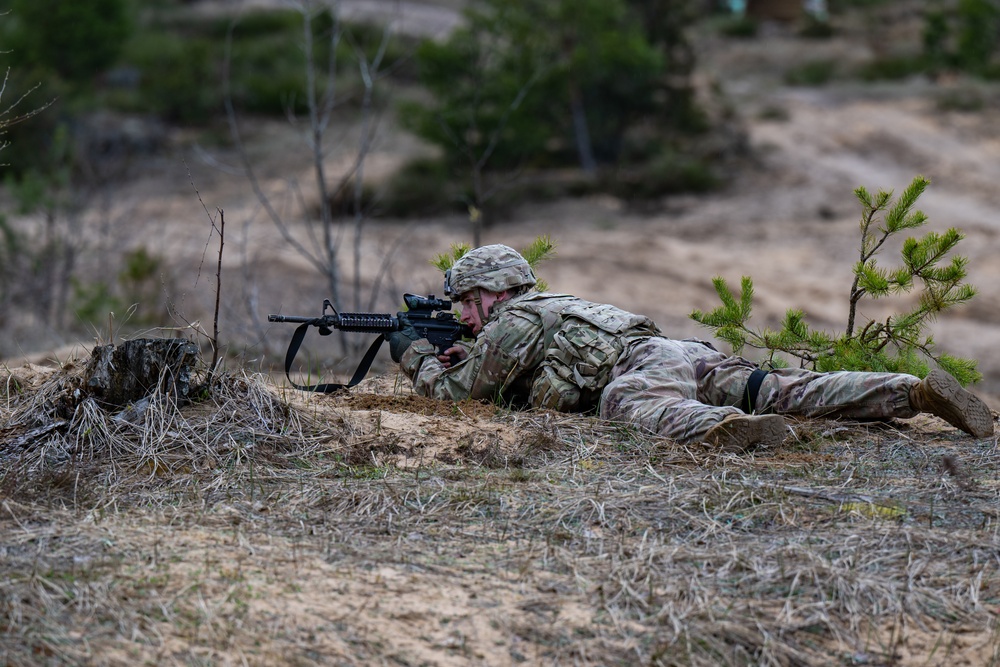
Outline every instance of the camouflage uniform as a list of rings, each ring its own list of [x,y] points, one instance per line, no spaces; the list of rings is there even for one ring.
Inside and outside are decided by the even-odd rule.
[[[466,294],[475,301],[483,326],[465,360],[447,369],[437,358],[435,348],[426,340],[404,340],[399,360],[418,394],[445,400],[485,399],[570,412],[597,411],[602,418],[626,422],[684,443],[706,441],[724,447],[746,448],[756,442],[778,443],[786,432],[779,415],[884,419],[913,417],[920,411],[931,412],[979,438],[994,434],[992,411],[948,375],[936,370],[924,380],[905,374],[858,372],[819,373],[802,369],[778,369],[767,374],[760,385],[751,417],[743,412],[748,383],[757,366],[742,357],[725,355],[704,341],[666,339],[650,319],[604,304],[597,304],[565,294],[525,292],[537,282],[525,258],[507,246],[493,245],[470,251],[457,262],[446,277],[446,292],[454,298]],[[483,313],[482,291],[512,294]]]
[[[652,321],[608,305],[596,304],[564,294],[530,293],[497,303],[465,360],[448,370],[441,364],[432,345],[424,339],[411,345],[400,362],[418,394],[446,400],[492,399],[571,412],[597,408],[601,417],[630,423],[683,442],[697,442],[728,414],[742,414],[739,406],[754,364],[742,358],[722,354],[705,342],[672,340],[661,336]],[[917,413],[909,407],[908,390],[920,380],[910,375],[847,372],[822,374],[800,369],[783,369],[771,372],[762,383],[756,404],[758,412],[818,416],[868,418],[910,417]]]
[[[730,414],[743,414],[740,406],[751,372],[757,367],[742,357],[724,355],[705,342],[651,338],[636,345],[613,369],[611,382],[604,388],[600,412],[602,417],[631,422],[682,442],[699,442],[708,430]],[[756,412],[821,417],[874,418],[911,417],[917,413],[909,405],[909,390],[920,381],[917,377],[903,374],[856,372],[819,373],[802,369],[786,368],[770,372],[762,382],[755,404]]]

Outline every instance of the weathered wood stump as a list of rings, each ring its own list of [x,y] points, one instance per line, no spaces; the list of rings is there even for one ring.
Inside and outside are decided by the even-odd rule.
[[[188,340],[147,338],[130,340],[118,345],[99,346],[94,348],[83,377],[85,390],[106,408],[120,408],[136,403],[156,392],[170,395],[180,402],[185,402],[189,398],[192,370],[199,357],[199,347]]]

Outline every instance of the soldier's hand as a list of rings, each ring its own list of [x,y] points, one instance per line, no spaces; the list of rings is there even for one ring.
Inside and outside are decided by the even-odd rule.
[[[401,328],[399,330],[384,334],[384,338],[389,342],[390,355],[394,362],[399,363],[403,355],[413,342],[420,339],[420,335],[402,311],[398,316]]]
[[[453,363],[457,363],[467,358],[468,354],[468,350],[462,346],[454,346],[447,349],[437,357],[445,368],[451,367]]]

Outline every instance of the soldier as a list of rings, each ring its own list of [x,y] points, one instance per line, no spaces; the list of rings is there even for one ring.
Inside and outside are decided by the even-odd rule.
[[[745,451],[758,445],[778,445],[788,434],[781,414],[868,419],[908,418],[927,411],[979,439],[994,435],[992,411],[979,399],[962,388],[954,377],[935,369],[924,380],[905,374],[863,372],[818,372],[791,368],[763,371],[744,358],[722,354],[706,341],[667,339],[650,319],[609,305],[593,303],[570,295],[534,292],[536,279],[526,259],[506,245],[487,245],[471,251],[458,260],[446,274],[445,293],[462,306],[462,319],[477,335],[472,345],[460,344],[440,355],[410,327],[387,335],[392,358],[400,364],[418,394],[446,400],[493,399],[568,412],[583,412],[596,408],[602,418],[626,422],[684,443],[705,442],[725,451]],[[448,359],[453,353],[461,360],[453,366]]]

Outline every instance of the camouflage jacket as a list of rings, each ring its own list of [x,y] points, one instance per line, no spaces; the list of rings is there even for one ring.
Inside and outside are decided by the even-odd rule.
[[[417,394],[446,400],[487,399],[570,412],[588,410],[596,406],[601,391],[610,379],[611,369],[632,341],[659,335],[659,330],[649,318],[633,314],[610,305],[593,303],[570,295],[530,292],[494,305],[488,320],[470,348],[468,358],[447,370],[437,358],[433,346],[425,340],[415,342],[402,357],[401,368],[411,379]]]

